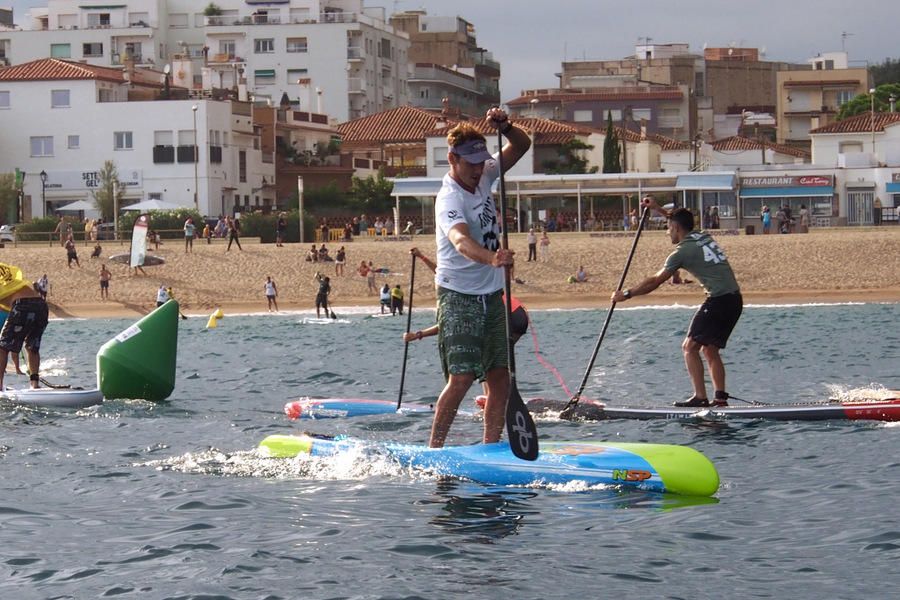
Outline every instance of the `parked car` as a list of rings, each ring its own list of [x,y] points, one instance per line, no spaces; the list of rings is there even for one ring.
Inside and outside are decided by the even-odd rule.
[[[15,242],[15,224],[5,224],[0,226],[0,242]]]

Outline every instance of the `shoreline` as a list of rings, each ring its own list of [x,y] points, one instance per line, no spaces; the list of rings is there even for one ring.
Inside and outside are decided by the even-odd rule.
[[[889,304],[900,303],[900,290],[895,289],[826,291],[816,290],[788,290],[776,292],[747,292],[743,293],[745,306],[788,305]],[[90,319],[141,318],[153,310],[155,306],[144,307],[113,302],[82,304],[59,305],[49,301],[51,319]],[[189,317],[209,317],[214,310],[220,309],[227,315],[264,315],[285,316],[293,314],[307,315],[316,311],[307,304],[297,305],[291,303],[281,306],[277,313],[267,313],[265,302],[228,301],[208,310],[201,311],[183,308],[182,312]],[[541,298],[527,294],[515,294],[527,308],[534,310],[576,310],[607,309],[610,305],[609,297],[593,294],[570,297]],[[617,305],[618,310],[651,307],[696,307],[704,301],[704,295],[698,286],[692,286],[692,291],[643,296]],[[344,298],[334,309],[339,315],[342,308],[355,315],[373,314],[379,311],[379,306],[371,297]],[[414,304],[413,310],[434,310],[434,303],[429,298],[425,304]]]
[[[306,262],[308,246],[291,243],[281,247],[247,239],[241,251],[227,251],[223,242],[195,243],[189,254],[178,240],[166,241],[152,252],[165,262],[136,273],[127,266],[109,262],[109,256],[128,248],[119,243],[107,243],[100,258],[90,259],[82,246],[80,265],[69,268],[63,247],[34,245],[0,248],[0,262],[20,267],[26,280],[33,281],[46,274],[50,283],[48,301],[54,318],[82,318],[139,317],[153,311],[159,286],[172,287],[184,314],[208,316],[219,307],[226,313],[267,313],[264,286],[267,276],[277,283],[279,308],[291,312],[313,310],[318,284],[313,275],[319,271],[332,279],[330,303],[339,314],[341,307],[358,307],[357,312],[378,312],[378,294],[368,290],[366,279],[356,274],[360,262],[372,263],[379,270],[374,287],[399,285],[408,299],[412,274],[409,250],[416,245],[429,255],[434,253],[434,236],[421,236],[410,242],[360,238],[345,243],[347,261],[341,276],[334,262]],[[900,302],[900,269],[896,269],[896,257],[900,255],[900,226],[875,229],[814,230],[808,234],[776,235],[724,235],[718,240],[736,274],[746,304],[806,304],[860,302]],[[628,236],[596,238],[584,233],[552,233],[549,253],[537,261],[527,261],[526,235],[510,234],[510,246],[517,254],[512,293],[527,307],[534,309],[608,308],[634,240]],[[673,246],[664,232],[648,231],[634,255],[624,287],[631,287],[660,269]],[[695,281],[683,285],[663,284],[655,292],[619,304],[622,308],[638,306],[699,305],[706,295]],[[415,307],[435,307],[434,276],[425,269],[416,269],[413,301]],[[100,301],[98,278],[101,265],[107,263],[112,274],[108,301]],[[587,283],[570,284],[566,281],[582,264],[588,274]],[[328,244],[335,253],[342,242]]]

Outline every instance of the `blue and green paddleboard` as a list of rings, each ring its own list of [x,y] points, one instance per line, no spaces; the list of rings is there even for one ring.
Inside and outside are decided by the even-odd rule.
[[[541,441],[541,451],[536,461],[527,461],[515,458],[506,442],[437,448],[398,443],[370,442],[349,438],[320,437],[305,435],[270,435],[260,443],[259,449],[266,457],[289,458],[303,455],[327,457],[349,452],[370,451],[375,454],[386,455],[404,465],[428,470],[440,475],[456,477],[493,485],[565,484],[583,482],[588,485],[617,485],[690,496],[712,496],[719,487],[719,477],[713,464],[700,452],[688,447],[660,444],[588,442],[583,441],[563,442]]]

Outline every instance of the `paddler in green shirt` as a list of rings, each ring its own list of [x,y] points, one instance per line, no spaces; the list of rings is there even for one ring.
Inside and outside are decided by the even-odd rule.
[[[720,355],[742,312],[742,297],[732,269],[723,251],[709,234],[694,229],[694,215],[683,207],[671,211],[661,208],[652,197],[645,197],[641,204],[666,216],[668,220],[668,233],[676,249],[669,255],[662,269],[633,288],[615,291],[612,295],[613,302],[622,302],[635,296],[648,294],[672,277],[677,270],[683,268],[694,276],[706,290],[707,297],[694,316],[682,345],[685,363],[693,386],[693,396],[687,400],[674,402],[678,407],[704,407],[710,405],[706,391],[701,351],[705,358],[715,392],[713,406],[727,406],[726,378],[724,364]]]

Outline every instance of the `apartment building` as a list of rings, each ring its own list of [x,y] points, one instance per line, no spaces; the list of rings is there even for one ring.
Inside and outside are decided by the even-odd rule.
[[[252,0],[225,0],[209,3],[192,0],[128,0],[115,4],[90,4],[75,0],[49,0],[47,6],[33,9],[12,29],[0,31],[0,59],[16,64],[48,57],[76,60],[103,66],[121,65],[132,59],[137,65],[161,69],[169,63],[173,82],[196,92],[245,87],[253,100],[278,104],[285,93],[298,110],[315,110],[320,101],[331,115],[342,121],[407,103],[407,92],[409,40],[407,34],[397,33],[386,21],[383,9],[364,9],[362,0],[281,0],[277,2]]]
[[[872,86],[872,79],[867,68],[849,68],[846,52],[825,54],[809,60],[812,70],[778,72],[776,80],[776,97],[777,143],[797,146],[807,150],[811,149],[810,131],[834,122],[841,105],[849,101],[857,95],[867,93]]]
[[[273,206],[275,173],[273,156],[261,151],[259,131],[254,125],[250,103],[201,99],[167,99],[163,74],[84,64],[73,61],[47,58],[0,69],[0,172],[24,171],[24,206],[19,212],[23,219],[53,215],[59,207],[78,200],[93,201],[92,191],[99,185],[97,174],[107,159],[115,163],[124,192],[123,206],[143,200],[157,199],[197,209],[208,216]]]
[[[414,71],[409,83],[411,105],[428,109],[442,109],[442,99],[447,98],[453,108],[467,114],[482,115],[491,107],[500,104],[499,83],[501,68],[490,52],[478,46],[474,24],[459,17],[429,16],[423,11],[407,11],[391,15],[390,22],[397,30],[406,33],[410,39],[409,59],[414,65]]]

